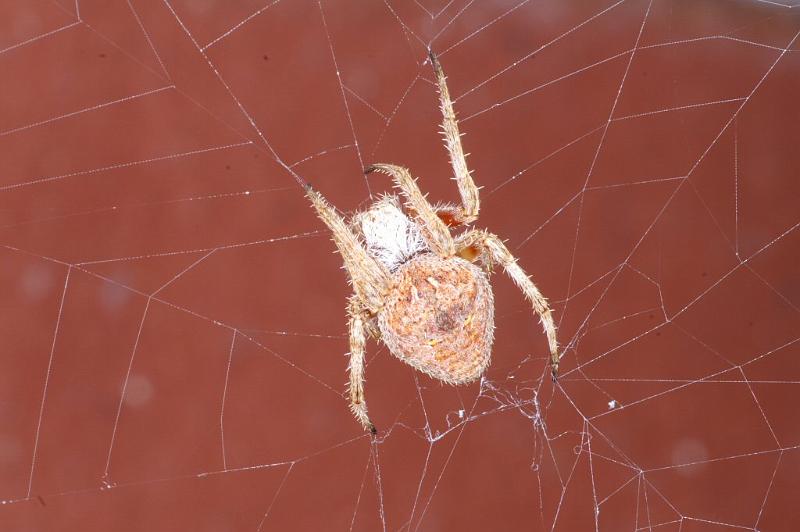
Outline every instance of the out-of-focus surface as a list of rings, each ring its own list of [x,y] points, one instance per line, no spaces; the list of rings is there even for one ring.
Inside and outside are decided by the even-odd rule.
[[[0,8],[0,529],[6,531],[513,530],[797,531],[800,463],[800,179],[800,13],[794,2],[700,1],[401,1],[5,1]],[[498,315],[493,362],[482,383],[454,389],[415,373],[374,342],[369,347],[366,394],[379,435],[372,443],[350,415],[345,399],[347,283],[332,244],[286,167],[312,183],[345,212],[390,189],[387,177],[361,175],[372,161],[409,166],[433,201],[458,197],[437,128],[440,119],[430,66],[424,63],[427,45],[440,52],[484,207],[478,225],[501,235],[554,307],[564,351],[558,385],[549,382],[545,336],[526,302],[499,269],[493,278]]]

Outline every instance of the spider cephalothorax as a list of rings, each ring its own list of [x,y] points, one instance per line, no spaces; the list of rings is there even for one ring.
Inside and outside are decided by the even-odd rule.
[[[429,251],[418,225],[403,212],[398,197],[394,195],[388,195],[372,204],[368,210],[355,215],[351,224],[355,232],[361,235],[368,253],[384,264],[389,271],[394,271],[403,263],[422,251]]]
[[[398,196],[388,195],[373,203],[368,210],[354,215],[348,225],[319,192],[307,186],[307,194],[319,216],[332,231],[333,239],[344,261],[354,292],[349,304],[350,326],[350,378],[349,393],[351,410],[364,427],[374,433],[375,429],[368,416],[364,393],[364,353],[367,334],[382,340],[393,354],[416,369],[450,385],[473,382],[482,375],[490,361],[494,324],[493,296],[487,275],[493,264],[501,265],[525,295],[540,318],[549,342],[552,376],[557,377],[559,359],[555,325],[547,302],[498,237],[483,230],[469,230],[453,238],[449,228],[470,224],[478,218],[479,194],[468,169],[444,74],[436,56],[429,54],[437,80],[443,118],[442,129],[462,201],[460,206],[448,205],[434,207],[428,203],[407,169],[389,164],[372,165],[366,172],[378,171],[390,175],[406,202],[402,206]]]

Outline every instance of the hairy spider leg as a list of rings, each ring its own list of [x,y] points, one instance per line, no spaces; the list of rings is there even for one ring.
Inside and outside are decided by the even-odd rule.
[[[495,235],[482,230],[473,230],[459,237],[456,244],[459,255],[463,256],[471,254],[490,268],[493,263],[498,263],[503,267],[506,273],[523,293],[532,305],[539,318],[547,337],[550,351],[550,361],[552,377],[556,379],[558,375],[560,356],[557,343],[556,328],[547,299],[542,295],[530,278],[517,263],[516,259],[510,252],[500,238]]]
[[[337,247],[339,252],[343,259],[345,268],[349,276],[355,293],[371,313],[376,314],[382,305],[383,298],[389,286],[389,273],[385,267],[368,254],[342,218],[320,193],[315,190],[310,186],[306,187],[306,195],[311,201],[320,219],[328,226],[332,233],[332,238]]]
[[[437,209],[440,217],[449,225],[469,224],[477,220],[480,206],[479,191],[473,180],[466,162],[466,155],[463,150],[457,119],[450,96],[444,72],[435,54],[429,50],[429,57],[435,73],[438,89],[441,111],[443,118],[441,127],[446,147],[450,157],[450,161],[458,187],[462,203],[462,207],[448,206],[443,206]]]
[[[350,360],[348,368],[349,376],[349,388],[350,410],[363,427],[375,435],[377,430],[368,417],[364,388],[364,366],[368,317],[365,312],[361,309],[356,297],[352,297],[348,308],[349,320],[349,330]]]
[[[366,334],[370,331],[369,314],[375,315],[381,308],[385,294],[389,286],[389,272],[363,248],[342,218],[320,193],[316,191],[309,185],[306,189],[306,193],[321,220],[331,229],[333,239],[343,260],[352,284],[355,295],[351,297],[348,312],[350,318],[349,325],[350,358],[349,369],[349,387],[350,409],[364,428],[375,434],[377,430],[368,418],[364,390],[364,357],[366,341]]]

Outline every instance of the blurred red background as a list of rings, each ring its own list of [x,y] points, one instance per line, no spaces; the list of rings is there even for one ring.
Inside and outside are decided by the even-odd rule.
[[[791,2],[653,0],[562,2],[434,0],[368,2],[287,0],[41,1],[7,0],[0,5],[0,297],[0,529],[17,531],[464,530],[798,530],[800,419],[799,151],[800,17]],[[546,341],[526,302],[501,271],[494,276],[497,331],[492,365],[481,383],[454,389],[417,374],[377,344],[369,344],[366,394],[380,435],[372,441],[351,418],[344,395],[347,361],[345,302],[349,292],[339,257],[290,172],[310,181],[344,212],[359,208],[390,188],[387,177],[361,175],[370,162],[393,162],[410,167],[434,201],[458,197],[437,128],[440,119],[431,69],[424,62],[428,45],[441,55],[482,199],[480,226],[500,235],[554,306],[565,351],[557,386],[548,379]]]

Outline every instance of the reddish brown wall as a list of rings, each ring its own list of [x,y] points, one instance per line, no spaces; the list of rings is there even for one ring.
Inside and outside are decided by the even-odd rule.
[[[17,531],[494,530],[797,530],[800,363],[798,79],[800,68],[798,11],[774,2],[718,1],[332,1],[16,1],[0,5],[0,496],[0,529]],[[309,181],[345,212],[390,189],[386,176],[361,174],[369,162],[392,162],[409,166],[433,201],[458,197],[439,135],[436,95],[425,46],[440,52],[482,199],[480,226],[500,235],[554,307],[564,353],[557,387],[549,381],[545,335],[520,294],[498,268],[494,280],[497,324],[493,361],[482,384],[452,389],[414,372],[375,343],[369,345],[366,394],[379,436],[372,442],[350,415],[345,399],[347,282],[325,227],[316,219],[291,172]]]

